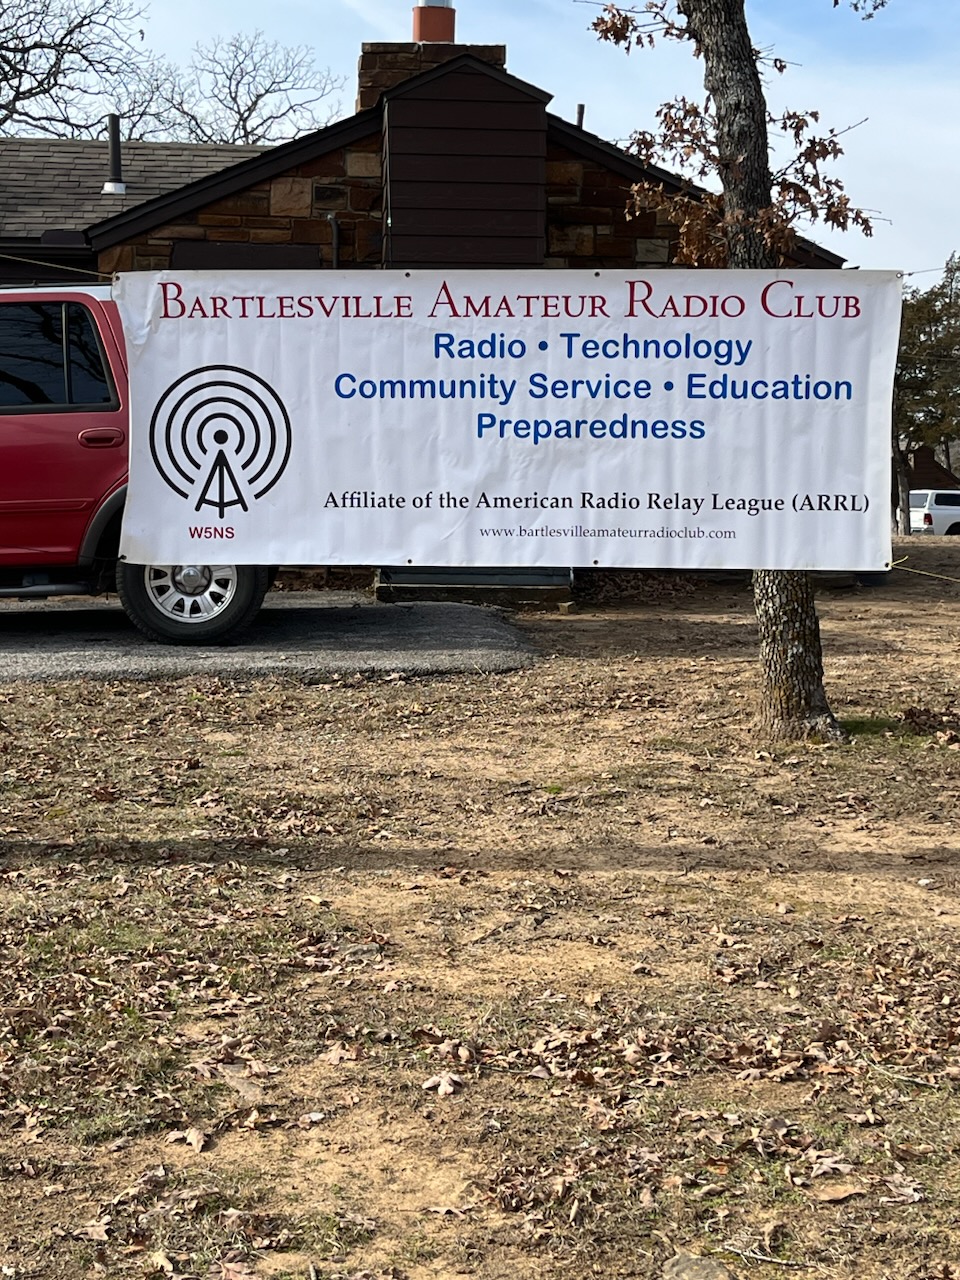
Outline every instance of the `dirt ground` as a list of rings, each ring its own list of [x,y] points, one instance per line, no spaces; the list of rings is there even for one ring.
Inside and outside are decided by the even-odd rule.
[[[824,583],[819,598],[829,696],[849,741],[766,748],[752,733],[756,637],[745,584],[648,579],[639,598],[518,619],[542,658],[514,674],[382,679],[0,685],[0,1275],[14,1277],[394,1278],[658,1277],[677,1250],[722,1261],[739,1280],[786,1274],[879,1280],[957,1280],[960,1274],[960,541],[911,539],[896,547],[906,565],[871,587]]]

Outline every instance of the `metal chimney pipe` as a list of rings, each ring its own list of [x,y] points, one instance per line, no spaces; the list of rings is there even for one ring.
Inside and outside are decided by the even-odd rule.
[[[123,180],[120,134],[120,119],[119,115],[112,113],[108,116],[108,144],[109,176],[102,189],[102,194],[126,194],[126,184]]]
[[[455,43],[455,11],[451,0],[417,0],[417,4],[413,11],[413,42],[418,43]]]

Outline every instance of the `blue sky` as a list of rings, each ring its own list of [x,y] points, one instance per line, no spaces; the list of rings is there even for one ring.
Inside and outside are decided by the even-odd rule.
[[[876,214],[874,238],[811,229],[811,235],[858,266],[920,272],[940,267],[950,252],[960,248],[960,74],[960,6],[948,0],[894,0],[868,23],[828,0],[746,0],[753,41],[792,63],[784,77],[771,74],[768,92],[772,106],[820,109],[822,125],[840,128],[866,120],[843,140],[846,153],[837,170],[853,200]],[[614,142],[651,123],[658,103],[679,93],[702,94],[702,69],[685,48],[667,44],[629,54],[599,42],[588,28],[598,7],[575,0],[456,0],[458,43],[505,43],[508,71],[554,94],[550,111],[573,120],[578,102],[586,104],[585,127]],[[157,51],[185,61],[195,41],[261,28],[270,39],[313,46],[318,63],[347,78],[341,98],[343,115],[353,112],[357,57],[363,40],[409,41],[412,0],[272,0],[268,6],[243,0],[154,0],[147,25],[147,42]],[[909,281],[926,287],[937,279],[933,271]]]

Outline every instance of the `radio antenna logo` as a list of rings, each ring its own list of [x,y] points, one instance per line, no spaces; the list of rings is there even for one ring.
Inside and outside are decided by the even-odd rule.
[[[246,511],[276,485],[288,465],[292,441],[289,415],[279,395],[264,379],[247,370],[226,364],[200,367],[174,381],[161,396],[153,413],[150,429],[150,450],[157,470],[167,485],[186,500],[196,503],[194,509],[215,508],[221,521],[229,508]]]

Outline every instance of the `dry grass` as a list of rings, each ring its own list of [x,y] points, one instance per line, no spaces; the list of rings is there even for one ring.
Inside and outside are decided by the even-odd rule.
[[[785,1274],[941,1280],[960,1274],[960,995],[957,702],[960,587],[935,579],[902,579],[880,589],[825,595],[821,608],[832,702],[854,735],[848,745],[764,750],[750,736],[754,635],[745,591],[735,585],[569,617],[525,618],[544,660],[521,674],[437,680],[344,680],[308,687],[274,681],[4,686],[0,746],[0,1265],[14,1278],[322,1276],[424,1277],[655,1276],[676,1247],[720,1255],[741,1278]],[[910,548],[933,571],[960,577],[952,543]]]

